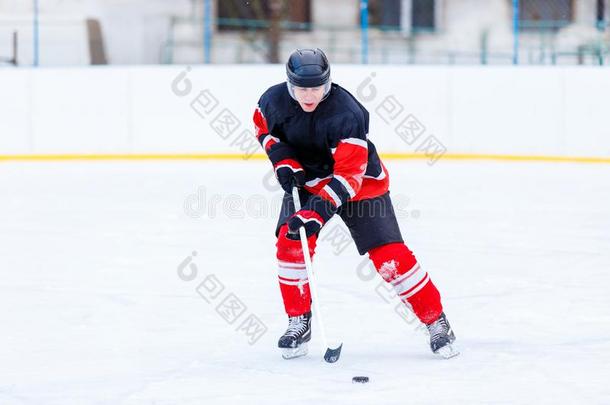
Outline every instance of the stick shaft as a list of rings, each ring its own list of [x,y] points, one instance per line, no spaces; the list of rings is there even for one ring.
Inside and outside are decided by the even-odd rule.
[[[325,348],[328,348],[328,344],[321,313],[319,306],[319,302],[317,292],[317,285],[315,279],[312,262],[309,253],[308,241],[304,227],[300,227],[299,230],[300,237],[307,274],[308,275],[310,292],[312,297],[314,310],[315,310],[317,322],[320,332],[323,344]],[[300,199],[297,187],[293,187],[292,194],[295,207],[295,211],[299,211],[301,207]]]

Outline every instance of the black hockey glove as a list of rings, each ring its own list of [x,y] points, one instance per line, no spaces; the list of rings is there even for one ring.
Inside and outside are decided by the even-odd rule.
[[[327,221],[334,215],[337,210],[336,206],[331,202],[317,195],[312,195],[302,209],[291,216],[287,222],[288,228],[287,237],[290,239],[296,240],[300,239],[299,232],[299,228],[304,227],[306,232],[307,237],[318,233]]]
[[[301,165],[296,160],[290,159],[284,159],[276,164],[274,167],[276,177],[283,190],[288,193],[292,193],[292,187],[296,186],[300,188],[305,185],[305,173]]]

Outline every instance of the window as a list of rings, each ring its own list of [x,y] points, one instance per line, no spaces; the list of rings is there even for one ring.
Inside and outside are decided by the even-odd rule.
[[[428,31],[434,30],[435,26],[435,0],[412,0],[411,25],[413,30]]]
[[[237,0],[220,0],[217,2],[218,30],[268,29],[270,20],[272,16],[272,4],[275,3],[279,6],[280,18],[284,25],[284,29],[299,30],[309,30],[311,19],[311,0],[253,0],[249,1]]]
[[[601,30],[605,30],[606,26],[606,9],[605,0],[597,0],[596,15],[596,23],[597,27]]]
[[[573,0],[519,0],[520,9],[519,18],[522,29],[546,29],[551,30],[561,28],[571,23],[573,19]]]
[[[369,0],[369,21],[371,25],[387,30],[401,30],[411,32],[434,31],[436,27],[436,14],[437,0]]]
[[[400,6],[401,0],[371,0],[369,3],[369,23],[372,25],[379,26],[383,29],[396,30],[400,29]]]

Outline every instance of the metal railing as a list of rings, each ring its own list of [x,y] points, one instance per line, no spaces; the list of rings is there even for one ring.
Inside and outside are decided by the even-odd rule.
[[[185,48],[198,51],[202,57],[192,62],[261,63],[267,61],[259,55],[271,55],[273,51],[291,49],[300,45],[310,33],[316,45],[326,50],[338,61],[352,63],[449,64],[586,64],[607,65],[610,58],[609,0],[598,0],[590,3],[597,14],[575,22],[574,1],[567,0],[505,0],[514,7],[509,21],[499,21],[511,36],[500,42],[490,40],[488,32],[483,29],[467,42],[478,43],[478,47],[454,45],[449,41],[443,42],[438,39],[447,35],[437,15],[440,5],[448,3],[431,0],[410,0],[392,4],[411,4],[411,13],[428,13],[424,15],[412,15],[405,20],[404,14],[396,18],[396,9],[392,14],[379,8],[390,3],[379,0],[360,0],[360,18],[350,26],[335,26],[312,23],[280,21],[278,25],[282,35],[279,43],[270,44],[273,23],[263,16],[258,19],[218,18],[211,14],[211,0],[193,0],[199,7],[195,8],[191,17],[175,17],[170,19],[170,34],[160,46],[159,62],[174,63],[176,51]],[[31,26],[31,39],[27,39],[27,58],[22,56],[22,62],[36,66],[40,63],[40,36],[38,12],[38,0],[30,0],[32,5]],[[600,34],[596,38],[588,37],[568,46],[559,44],[555,39],[570,28],[572,24],[584,25]],[[187,38],[175,36],[175,27],[181,24],[194,26],[193,35]],[[219,60],[216,56],[220,49],[228,56],[232,51],[235,57]],[[4,63],[17,63],[16,45],[14,58],[7,56],[0,60]],[[32,58],[29,58],[29,41],[32,41]],[[434,2],[435,8],[425,8],[428,2]],[[444,20],[459,17],[445,15]],[[286,6],[289,0],[282,0]]]
[[[366,43],[359,41],[362,31],[356,26],[333,26],[309,23],[299,23],[284,21],[280,24],[284,34],[279,48],[285,53],[300,45],[299,40],[304,35],[315,34],[316,45],[325,50],[332,59],[347,63],[414,64],[511,64],[516,62],[520,64],[543,64],[547,65],[572,64],[607,65],[610,58],[610,37],[604,38],[601,31],[598,39],[570,48],[557,45],[554,38],[566,24],[551,22],[525,22],[519,26],[520,42],[516,49],[508,46],[502,48],[489,46],[488,31],[479,32],[477,40],[479,46],[475,49],[446,48],[432,50],[418,40],[429,39],[446,34],[442,29],[431,30],[416,30],[406,33],[396,26],[368,25]],[[265,63],[260,57],[268,52],[267,30],[270,25],[269,20],[217,19],[215,24],[233,29],[215,32],[212,48],[219,47],[226,52],[227,48],[234,50],[234,57],[220,62],[237,63]],[[198,39],[180,40],[170,37],[164,47],[162,63],[174,63],[173,52],[178,47],[201,47],[202,43]],[[194,24],[196,32],[202,29],[199,19],[175,18],[171,24]]]

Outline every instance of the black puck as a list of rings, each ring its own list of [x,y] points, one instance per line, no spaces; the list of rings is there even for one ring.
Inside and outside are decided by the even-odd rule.
[[[369,377],[365,376],[355,376],[352,378],[352,382],[355,383],[368,383],[369,381]]]

